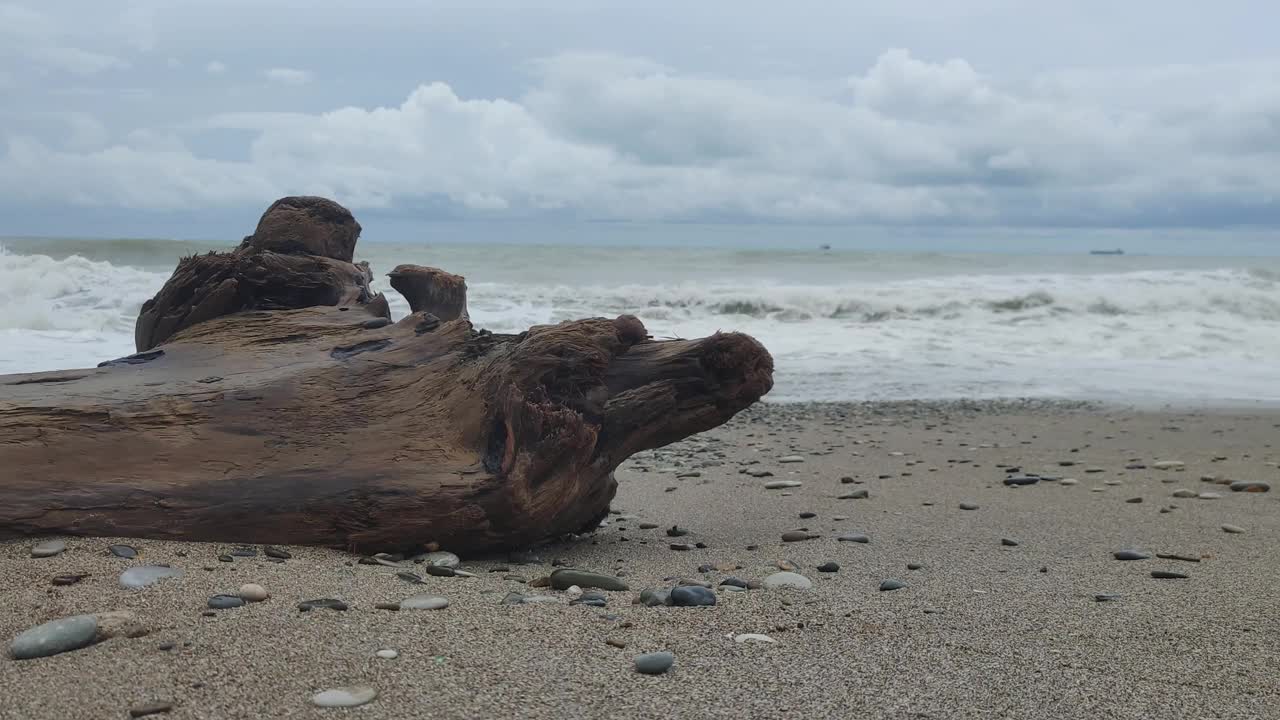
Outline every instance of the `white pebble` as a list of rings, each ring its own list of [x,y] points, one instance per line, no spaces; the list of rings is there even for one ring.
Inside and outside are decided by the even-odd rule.
[[[264,587],[258,584],[250,583],[241,586],[238,591],[238,596],[243,599],[250,602],[259,602],[268,599],[269,594]]]
[[[753,642],[770,643],[775,643],[776,641],[767,635],[754,633],[745,633],[734,636],[734,640],[739,643]]]
[[[374,688],[366,686],[350,686],[325,690],[316,694],[312,698],[312,703],[320,707],[356,707],[370,702],[376,698],[379,693]]]
[[[396,659],[399,655],[398,651],[394,649],[381,649],[375,652],[376,656],[383,659]]]

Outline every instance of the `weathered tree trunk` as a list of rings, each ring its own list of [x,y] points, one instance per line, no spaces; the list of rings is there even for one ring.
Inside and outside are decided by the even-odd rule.
[[[639,320],[628,316],[535,327],[515,336],[474,330],[465,313],[465,283],[454,275],[412,267],[419,310],[390,324],[385,298],[369,293],[367,271],[351,263],[353,244],[333,240],[356,223],[342,207],[317,198],[287,198],[271,206],[255,234],[233,253],[188,257],[138,317],[138,354],[88,369],[0,377],[0,535],[61,533],[235,542],[326,545],[361,550],[408,549],[432,542],[462,552],[521,546],[597,526],[616,490],[612,472],[628,456],[720,425],[771,389],[772,359],[762,346],[744,334],[719,334],[699,340],[651,341]]]

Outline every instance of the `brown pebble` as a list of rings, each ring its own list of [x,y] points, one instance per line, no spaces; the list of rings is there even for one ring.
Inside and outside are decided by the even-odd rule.
[[[399,603],[384,603],[375,603],[375,609],[382,610],[398,611],[400,608]]]
[[[782,534],[781,538],[783,542],[795,542],[813,539],[817,536],[805,531],[789,531]]]
[[[531,587],[550,587],[550,578],[546,576],[542,577],[536,578],[527,584]]]
[[[606,644],[616,648],[622,649],[626,649],[626,643],[619,639],[609,638],[605,640]]]

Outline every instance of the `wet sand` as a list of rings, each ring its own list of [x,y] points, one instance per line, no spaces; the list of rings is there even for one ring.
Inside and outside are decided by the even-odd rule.
[[[462,559],[475,578],[427,577],[416,586],[344,552],[295,547],[284,564],[259,557],[217,561],[232,545],[73,537],[59,557],[30,558],[35,538],[0,543],[0,641],[55,617],[130,609],[149,630],[143,638],[118,638],[48,658],[0,661],[0,718],[127,718],[131,709],[154,701],[173,704],[165,718],[556,718],[705,717],[760,718],[1280,718],[1280,491],[1280,413],[1271,411],[1147,412],[1040,404],[944,404],[759,406],[718,430],[631,460],[620,470],[616,513],[596,535],[535,549],[543,563],[518,565],[503,557]],[[638,590],[686,580],[763,579],[786,559],[813,581],[813,589],[721,592],[715,608],[633,606]],[[623,572],[631,592],[609,592],[605,609],[569,604],[566,593],[522,584],[550,574],[553,562],[606,573]],[[358,709],[321,709],[310,704],[317,691],[352,684],[373,686],[380,696]],[[206,599],[251,581],[267,587],[272,599],[204,616]],[[119,587],[118,573],[132,565],[165,563],[186,573],[138,591]],[[447,609],[391,612],[373,606],[423,593],[447,597]],[[665,675],[645,676],[633,670],[636,653],[673,651],[676,665]],[[1007,488],[1004,464],[1063,479]],[[1190,556],[1201,562],[1158,559],[1122,562],[1111,555],[1122,548]],[[1236,493],[1201,476],[1269,482],[1271,493]],[[298,601],[340,597],[351,609],[298,612]],[[512,592],[557,596],[557,603],[501,605]],[[128,543],[141,552],[135,561],[107,555],[110,542]],[[52,587],[53,576],[88,572],[89,577],[72,586]],[[780,535],[801,527],[820,537],[784,544]],[[735,643],[740,633],[766,633],[775,643]],[[1173,498],[1178,489],[1222,494],[1219,499]],[[1188,579],[1153,579],[1152,570],[1182,571]],[[800,480],[798,489],[766,490],[774,480]],[[835,540],[853,530],[870,536],[867,544]],[[909,587],[882,593],[880,583],[892,577]],[[728,563],[742,569],[701,573],[698,567]],[[1183,461],[1183,470],[1155,470],[1161,460]],[[706,549],[671,550],[672,543],[707,544]],[[666,537],[672,524],[690,530],[683,538]],[[869,499],[837,499],[865,487]],[[834,574],[815,570],[829,560],[841,566]],[[375,658],[378,649],[396,649],[397,659]]]

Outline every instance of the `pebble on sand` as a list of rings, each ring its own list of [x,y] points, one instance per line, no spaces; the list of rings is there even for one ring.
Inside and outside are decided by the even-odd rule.
[[[449,600],[443,597],[427,595],[416,595],[401,601],[399,605],[401,610],[440,610],[449,607]]]
[[[851,532],[842,534],[837,537],[837,541],[844,542],[869,543],[870,539],[866,534],[854,532]]]
[[[785,571],[771,574],[763,579],[763,586],[770,589],[786,588],[803,589],[808,589],[812,588],[812,581],[806,577],[797,573]]]
[[[869,499],[869,489],[861,488],[838,496],[838,499]]]
[[[223,594],[219,594],[209,598],[206,605],[211,609],[229,609],[245,606],[245,600],[238,596]]]
[[[1185,574],[1176,572],[1160,570],[1153,570],[1151,573],[1151,577],[1157,579],[1187,579],[1190,577]]]
[[[1235,525],[1229,524],[1222,524],[1221,529],[1225,532],[1231,534],[1242,534],[1246,532],[1244,528]]]
[[[377,697],[378,693],[374,688],[367,686],[349,686],[325,690],[314,695],[311,700],[314,705],[327,708],[348,707],[356,707],[369,703]]]
[[[1019,542],[1015,540],[1008,538],[1001,538],[1001,545],[1009,547],[1015,547],[1019,546]]]
[[[1133,550],[1121,550],[1113,553],[1115,560],[1128,561],[1148,560],[1151,556],[1141,552]]]
[[[745,633],[734,636],[735,642],[740,643],[754,642],[763,643],[776,643],[776,641],[768,635],[756,633]]]
[[[839,564],[835,562],[827,562],[820,565],[816,568],[819,572],[830,573],[838,572],[840,568]]]
[[[886,579],[880,584],[879,589],[881,591],[891,591],[905,588],[909,586],[900,580],[892,579]]]
[[[66,550],[66,545],[64,540],[51,540],[35,545],[31,550],[31,557],[36,558],[41,558],[52,557],[60,554]]]
[[[1122,597],[1118,594],[1105,594],[1102,593],[1093,595],[1096,602],[1108,602],[1119,601]]]
[[[635,668],[639,673],[653,675],[662,674],[666,672],[673,666],[675,658],[673,654],[666,651],[638,655],[634,659]]]
[[[784,464],[800,463],[805,461],[805,457],[798,455],[791,455],[779,458],[777,462]]]
[[[375,652],[375,656],[382,659],[396,659],[399,655],[398,651],[394,649],[380,649]]]
[[[30,659],[49,656],[85,647],[93,642],[98,630],[98,621],[94,615],[78,615],[47,622],[29,629],[19,634],[10,644],[10,655],[16,660]]]
[[[156,566],[144,565],[129,568],[122,572],[118,579],[122,587],[133,589],[139,589],[153,584],[163,579],[183,576],[183,570],[166,566]]]
[[[243,599],[250,602],[259,602],[267,600],[270,595],[263,586],[253,583],[246,583],[241,586],[238,591],[238,596]]]
[[[1180,470],[1185,469],[1185,463],[1181,461],[1171,460],[1164,461],[1159,461],[1152,464],[1151,467],[1158,470]]]
[[[679,607],[714,606],[718,602],[715,593],[709,589],[698,586],[686,586],[673,587],[669,596],[672,605]]]
[[[1234,492],[1262,493],[1270,491],[1270,485],[1264,482],[1248,481],[1236,481],[1229,484],[1229,489]]]
[[[801,487],[804,482],[791,480],[777,480],[764,483],[764,489],[784,489]]]
[[[117,557],[132,559],[137,557],[138,551],[133,547],[126,545],[111,545],[108,549],[111,554]]]
[[[782,534],[781,538],[783,542],[795,542],[804,541],[817,538],[818,536],[805,531],[789,531]]]
[[[978,510],[980,506],[977,504],[969,502],[961,502],[958,507],[963,510]]]
[[[460,557],[453,553],[445,551],[437,551],[424,554],[420,557],[421,561],[428,566],[456,569],[461,563]]]
[[[565,590],[572,586],[576,585],[582,588],[595,588],[608,591],[626,591],[630,588],[627,583],[621,579],[613,576],[578,569],[562,568],[553,572],[550,577],[550,585],[557,590]]]

